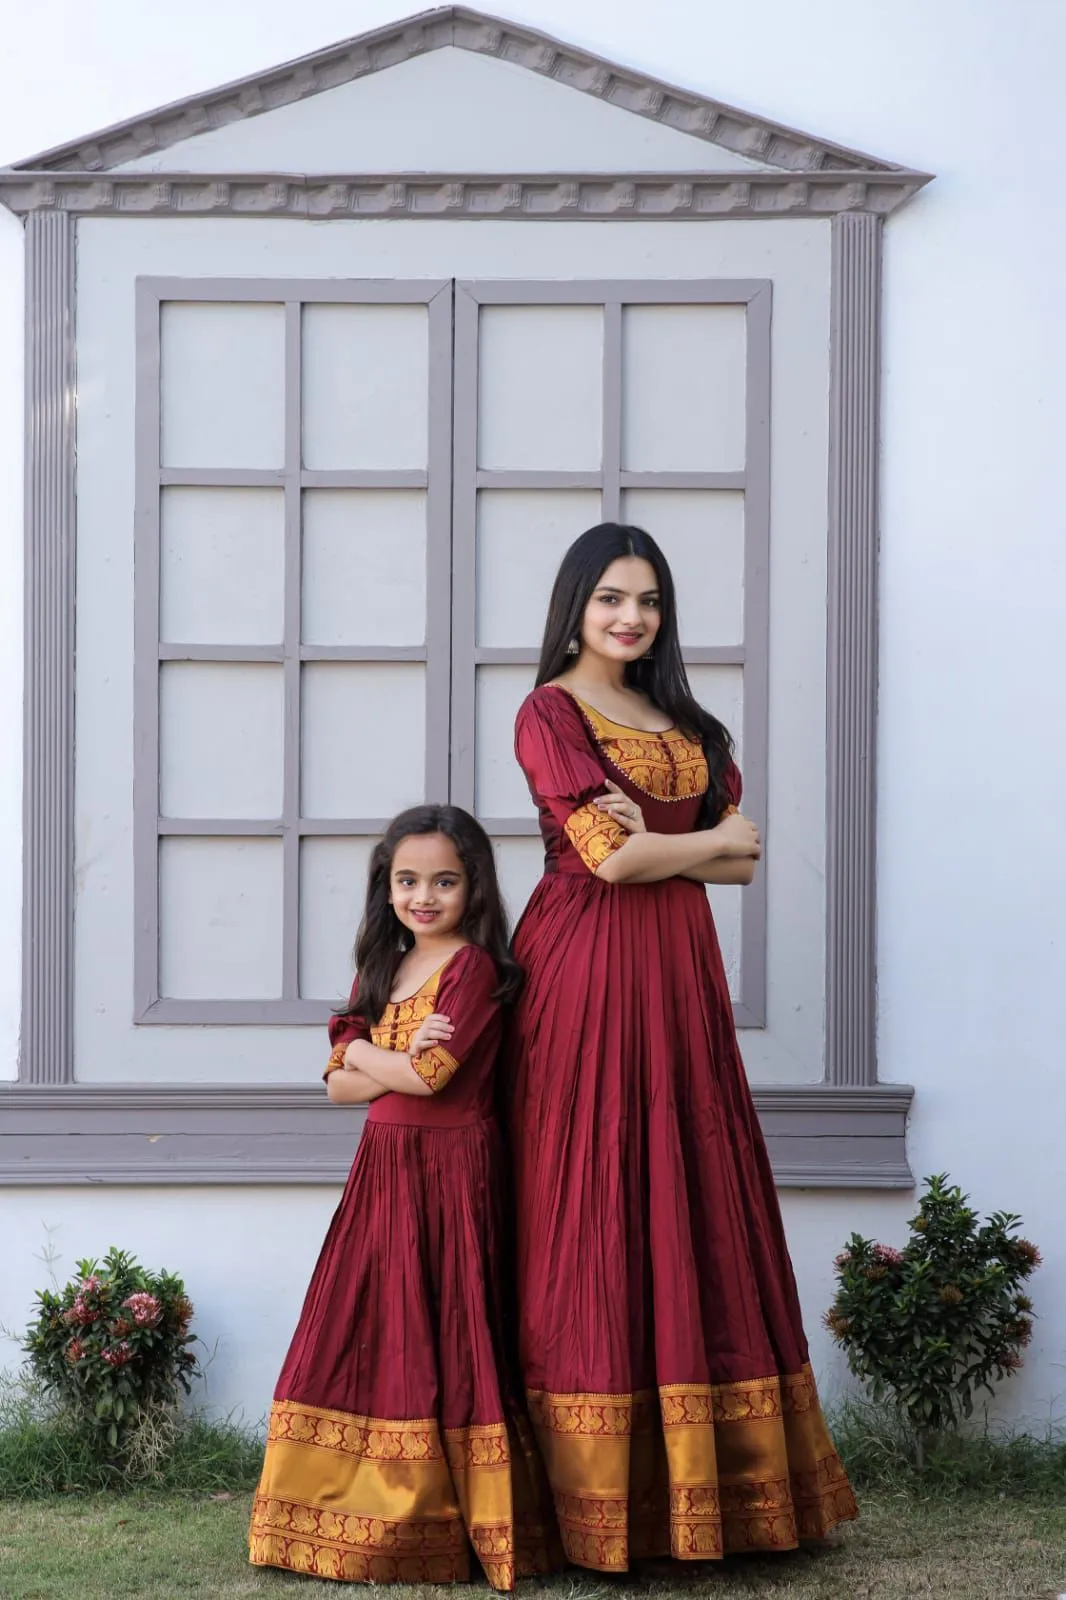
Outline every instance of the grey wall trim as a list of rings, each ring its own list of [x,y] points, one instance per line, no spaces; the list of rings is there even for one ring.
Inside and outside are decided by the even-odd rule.
[[[320,1085],[225,1087],[165,1085],[153,1088],[81,1085],[73,1088],[0,1088],[0,1108],[5,1134],[0,1153],[0,1186],[207,1184],[341,1184],[347,1176],[364,1115],[330,1106]],[[819,1085],[755,1087],[754,1097],[780,1187],[913,1188],[905,1152],[905,1129],[912,1091],[891,1087],[835,1089]]]
[[[873,215],[863,214],[836,219],[832,232],[831,345],[827,644],[826,1027],[826,1077],[831,1083],[863,1085],[876,1083],[876,898],[875,843],[878,596],[877,592],[880,414],[881,221]]]
[[[865,168],[892,173],[894,164],[814,137],[663,82],[529,28],[460,6],[447,6],[392,23],[276,67],[146,113],[30,158],[18,166],[99,171],[171,146],[187,138],[296,102],[435,50],[452,47],[501,59],[706,142],[787,170],[804,172],[830,168]]]
[[[536,650],[479,648],[477,641],[476,566],[478,490],[483,487],[529,488],[582,487],[600,490],[604,519],[620,515],[624,487],[743,488],[745,497],[744,645],[685,650],[687,663],[734,661],[744,665],[744,716],[745,810],[765,829],[767,808],[770,488],[770,405],[772,284],[766,279],[521,281],[509,280],[457,281],[455,293],[455,405],[452,702],[453,706],[452,791],[456,803],[476,812],[476,670],[479,665],[536,662]],[[624,306],[648,304],[711,304],[744,306],[747,320],[746,433],[744,471],[727,474],[622,472],[622,319]],[[479,471],[478,454],[479,317],[482,305],[583,305],[603,307],[604,331],[601,469],[583,473]],[[765,1027],[767,894],[765,873],[759,873],[742,900],[740,991],[733,1010],[737,1027]],[[511,836],[537,832],[534,820],[480,816],[490,835]]]
[[[222,216],[330,220],[414,217],[427,220],[654,221],[827,217],[850,209],[890,214],[931,180],[923,173],[807,171],[802,175],[755,172],[736,174],[571,174],[525,175],[413,174],[363,175],[122,173],[102,178],[90,173],[0,172],[0,202],[17,214],[59,210],[96,217]]]
[[[744,521],[743,630],[745,657],[743,668],[743,811],[755,820],[773,848],[768,815],[770,603],[771,401],[771,342],[772,286],[766,281],[749,299],[746,306],[747,344]],[[737,1027],[765,1027],[767,1006],[767,879],[773,870],[772,853],[741,899],[740,990],[734,1010]]]
[[[19,1078],[27,1083],[60,1084],[73,1079],[74,759],[75,475],[75,245],[73,221],[62,213],[31,215],[26,228],[25,461],[24,559],[25,563],[22,990]]]
[[[135,292],[135,446],[134,566],[133,853],[134,894],[133,1017],[140,1020],[159,999],[159,890],[158,851],[159,776],[160,488],[157,474],[161,451],[161,402],[160,395],[161,297],[149,280],[138,280]]]

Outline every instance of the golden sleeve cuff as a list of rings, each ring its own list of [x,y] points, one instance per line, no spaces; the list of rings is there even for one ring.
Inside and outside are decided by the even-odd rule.
[[[429,1087],[433,1093],[437,1093],[447,1085],[458,1069],[459,1063],[448,1051],[439,1046],[435,1046],[412,1058],[411,1063],[415,1071]]]
[[[323,1082],[333,1071],[342,1070],[344,1066],[344,1059],[349,1040],[336,1045],[329,1058],[323,1076]]]
[[[565,824],[566,835],[590,872],[595,873],[598,867],[625,843],[628,836],[624,828],[595,804],[591,802],[572,812]]]

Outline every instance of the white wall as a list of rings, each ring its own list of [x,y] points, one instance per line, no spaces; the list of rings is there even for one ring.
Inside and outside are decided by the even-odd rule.
[[[1048,1259],[1034,1286],[1042,1323],[1028,1367],[1009,1393],[1015,1409],[1040,1418],[1066,1389],[1066,1255],[1061,1226],[1064,1183],[1056,1142],[1066,1121],[1066,1077],[1059,1010],[1063,984],[1062,907],[1066,900],[1064,681],[1059,652],[1066,616],[1060,441],[1066,422],[1066,367],[1058,273],[1058,64],[1066,47],[1066,12],[1052,0],[941,0],[941,4],[766,0],[758,7],[672,0],[586,0],[576,9],[559,0],[495,1],[495,8],[627,62],[825,136],[937,172],[939,181],[887,227],[887,268],[880,806],[881,1075],[918,1086],[910,1149],[917,1173],[948,1169],[985,1206],[1018,1209]],[[0,158],[12,159],[176,97],[280,61],[396,16],[397,0],[308,0],[299,8],[263,0],[251,29],[237,0],[193,0],[149,26],[131,0],[103,0],[91,10],[49,0],[7,23]],[[25,1253],[0,1297],[0,1321],[20,1320],[40,1271],[30,1257],[36,1219],[62,1222],[64,1259],[120,1241],[189,1274],[209,1333],[224,1328],[236,1354],[218,1396],[260,1410],[329,1207],[325,1195],[157,1191],[150,1199],[128,1194],[3,1194],[0,1213]],[[0,215],[0,1072],[12,1072],[18,960],[18,708],[15,597],[18,591],[20,382],[18,372],[19,228]],[[898,1241],[910,1202],[894,1196],[787,1196],[786,1211],[818,1366],[830,1359],[816,1320],[829,1292],[829,1257],[853,1225]],[[246,1315],[257,1329],[254,1368],[242,1342]]]
[[[192,1399],[225,1415],[237,1410],[247,1424],[256,1425],[265,1418],[282,1359],[331,1216],[340,1196],[340,1189],[295,1187],[281,1192],[265,1188],[244,1189],[237,1204],[233,1189],[204,1188],[181,1191],[164,1188],[82,1191],[74,1203],[69,1191],[7,1190],[0,1201],[6,1237],[18,1241],[0,1300],[0,1326],[6,1334],[22,1332],[37,1290],[72,1277],[76,1260],[102,1256],[112,1243],[133,1251],[146,1266],[174,1271],[182,1277],[195,1311],[193,1327],[203,1344],[194,1348],[206,1371]],[[0,1367],[14,1365],[18,1355],[11,1340],[0,1340]]]

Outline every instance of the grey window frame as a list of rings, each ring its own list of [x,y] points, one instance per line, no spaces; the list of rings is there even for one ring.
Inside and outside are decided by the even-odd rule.
[[[452,281],[444,280],[199,279],[138,278],[136,292],[136,423],[134,730],[134,1022],[151,1025],[312,1025],[322,1023],[323,1003],[299,996],[300,846],[307,837],[373,837],[382,833],[387,817],[305,818],[300,805],[301,675],[305,662],[420,662],[426,665],[426,797],[441,801],[448,799],[450,615],[427,604],[424,643],[401,646],[314,646],[301,642],[303,491],[319,488],[418,488],[426,490],[426,595],[446,590],[450,579]],[[361,305],[425,305],[429,314],[427,470],[308,470],[302,461],[302,308],[318,303]],[[285,317],[285,461],[280,471],[163,467],[161,459],[160,394],[161,307],[168,302],[281,304]],[[276,1000],[204,1000],[160,998],[158,841],[164,837],[278,837],[282,843],[282,995]],[[284,495],[284,638],[269,646],[159,642],[160,492],[168,486],[282,488]],[[278,663],[284,673],[283,808],[279,819],[178,818],[161,815],[159,799],[159,676],[163,663]]]
[[[825,1077],[817,1084],[752,1086],[779,1185],[791,1187],[910,1188],[904,1133],[914,1090],[876,1077],[875,856],[878,494],[882,230],[884,219],[931,181],[929,175],[812,137],[595,57],[528,28],[450,5],[94,134],[0,172],[0,201],[24,220],[26,235],[26,361],[23,1002],[18,1083],[0,1086],[0,1184],[339,1183],[347,1173],[356,1119],[338,1117],[315,1086],[79,1085],[73,1071],[75,455],[77,217],[341,218],[641,222],[711,225],[718,220],[831,218],[830,405],[827,656],[826,1019]],[[659,173],[323,174],[115,172],[116,165],[238,118],[255,115],[444,46],[505,59],[708,143],[763,160],[771,170]]]
[[[743,490],[745,497],[743,641],[736,645],[689,647],[684,652],[688,664],[738,665],[744,670],[743,738],[746,812],[765,827],[767,794],[768,721],[770,480],[770,381],[772,285],[771,280],[506,280],[458,280],[455,297],[455,357],[452,606],[452,798],[457,805],[476,811],[476,676],[479,666],[536,664],[537,649],[477,646],[476,583],[477,495],[481,488],[531,489],[564,488],[600,490],[604,520],[618,520],[623,490],[640,488]],[[650,305],[743,305],[747,319],[745,463],[742,470],[728,472],[645,472],[622,469],[622,319],[625,306]],[[592,472],[488,471],[479,468],[477,454],[479,399],[479,322],[481,306],[602,306],[604,317],[602,466]],[[761,873],[742,900],[740,993],[733,1006],[737,1027],[760,1028],[766,1021],[766,877]],[[493,837],[519,837],[537,833],[535,817],[479,817]]]

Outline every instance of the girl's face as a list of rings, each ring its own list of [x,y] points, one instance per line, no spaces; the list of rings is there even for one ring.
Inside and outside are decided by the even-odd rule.
[[[651,649],[662,620],[659,588],[654,569],[646,559],[635,557],[624,557],[616,560],[605,570],[595,588],[584,613],[581,642],[584,650],[614,662],[628,663],[637,661]]]
[[[394,854],[390,874],[390,902],[399,921],[417,937],[438,939],[453,935],[459,927],[466,909],[469,890],[468,876],[452,841],[440,833],[408,836],[400,842]]]

